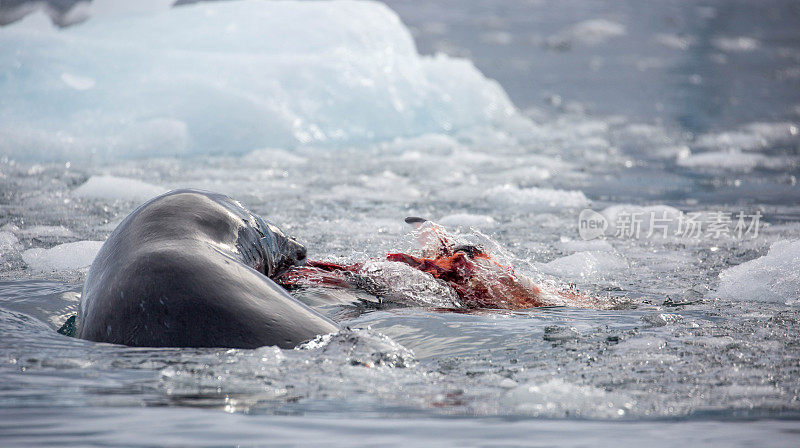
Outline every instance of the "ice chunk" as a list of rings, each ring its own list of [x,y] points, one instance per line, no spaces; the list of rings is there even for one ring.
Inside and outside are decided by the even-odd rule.
[[[579,240],[571,240],[563,238],[555,246],[564,252],[574,252],[597,251],[613,251],[614,249],[612,245],[606,241],[600,239],[587,241]]]
[[[624,25],[609,20],[601,19],[593,19],[581,22],[562,30],[547,39],[548,46],[558,48],[567,48],[572,45],[577,44],[592,46],[604,43],[614,37],[622,36],[626,34],[626,29]]]
[[[720,37],[713,39],[712,43],[719,50],[731,52],[741,52],[752,51],[758,49],[760,45],[759,41],[753,38],[745,36],[741,36],[739,37]]]
[[[677,164],[684,167],[714,171],[726,170],[733,171],[748,172],[758,167],[777,169],[787,166],[787,161],[781,158],[767,156],[757,153],[746,153],[736,150],[729,151],[711,151],[677,159]]]
[[[628,268],[627,262],[622,258],[614,253],[602,251],[584,251],[554,260],[548,263],[540,264],[539,267],[542,272],[556,276],[574,279],[594,279],[624,270]]]
[[[282,166],[301,165],[308,162],[307,158],[294,154],[282,149],[272,148],[266,148],[264,149],[256,150],[246,155],[246,160],[255,164],[271,166]]]
[[[37,238],[44,237],[67,238],[75,237],[75,234],[70,230],[62,226],[51,226],[37,225],[19,231],[19,234],[24,238]]]
[[[162,194],[168,191],[163,188],[133,179],[111,176],[91,176],[89,180],[74,190],[73,194],[78,197],[102,199],[136,201],[141,202]]]
[[[8,231],[0,231],[0,256],[14,251],[19,250],[19,241],[16,236],[12,233]]]
[[[295,148],[299,146],[338,147],[369,144],[430,134],[441,135],[479,127],[495,129],[518,113],[499,84],[484,77],[470,61],[439,55],[430,57],[418,55],[410,32],[387,6],[376,2],[333,1],[329,2],[266,2],[245,0],[195,4],[166,10],[160,1],[131,5],[137,14],[106,14],[62,30],[45,30],[28,20],[0,28],[0,112],[0,152],[20,160],[105,159],[193,154],[245,154],[263,147]],[[107,3],[92,4],[96,13]]]
[[[685,50],[696,43],[696,39],[694,37],[687,35],[681,35],[664,33],[655,35],[655,40],[662,45],[669,48],[681,50]]]
[[[491,216],[485,215],[465,213],[457,213],[455,214],[448,215],[438,220],[439,223],[443,225],[457,227],[457,226],[481,228],[493,227],[496,222]]]
[[[783,240],[772,244],[767,255],[724,270],[719,274],[720,282],[717,292],[720,297],[745,301],[764,301],[791,304],[800,303],[800,240]]]
[[[336,333],[318,336],[318,337],[300,346],[295,350],[307,350],[318,351],[324,354],[326,359],[335,359],[346,360],[348,364],[367,367],[394,367],[399,368],[412,367],[417,363],[413,351],[406,348],[381,333],[373,332],[369,329],[352,328],[345,328]]]
[[[32,269],[40,271],[51,271],[74,270],[85,268],[90,266],[98,252],[103,245],[103,241],[79,241],[77,242],[69,243],[58,245],[49,249],[38,248],[28,249],[22,253],[23,261]]]
[[[760,150],[776,144],[787,144],[793,142],[800,142],[800,125],[792,122],[754,122],[741,127],[737,130],[724,132],[703,134],[697,138],[694,146],[707,149],[734,150]]]
[[[543,188],[519,188],[513,185],[505,184],[505,185],[494,187],[488,190],[486,194],[486,198],[491,201],[521,207],[535,211],[551,211],[564,208],[576,208],[588,206],[589,201],[581,191],[573,190],[563,190]]]
[[[513,35],[506,31],[490,31],[480,34],[480,41],[490,44],[499,45],[510,45],[513,41]]]

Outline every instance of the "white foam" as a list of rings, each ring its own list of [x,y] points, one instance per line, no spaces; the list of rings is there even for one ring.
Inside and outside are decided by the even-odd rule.
[[[457,294],[452,288],[428,274],[403,263],[384,261],[370,261],[364,265],[360,273],[371,280],[374,284],[390,292],[386,294],[387,299],[398,301],[405,304],[412,303],[423,306],[429,306],[447,308],[458,308],[462,306]]]
[[[185,154],[244,154],[263,147],[291,149],[299,146],[336,147],[365,144],[428,134],[450,134],[477,127],[495,128],[518,113],[499,84],[484,77],[470,61],[439,55],[430,57],[418,55],[411,34],[394,12],[381,3],[346,1],[316,2],[289,1],[273,2],[245,1],[205,3],[164,10],[161,1],[145,7],[133,6],[137,14],[108,14],[62,30],[47,29],[29,19],[0,29],[0,117],[0,152],[16,158],[41,160],[165,156]],[[299,23],[305,32],[296,33]]]
[[[25,250],[22,254],[23,261],[32,269],[40,271],[53,271],[76,270],[89,267],[103,244],[103,241],[77,241],[79,242],[68,243],[55,246],[49,249],[37,248]]]
[[[166,192],[165,188],[160,187],[133,179],[113,176],[101,175],[103,176],[92,176],[83,184],[73,191],[73,195],[86,198],[134,201],[145,201]]]
[[[603,251],[586,251],[580,252],[554,260],[548,263],[539,264],[539,269],[544,273],[566,278],[575,279],[595,279],[627,269],[628,265],[624,259],[614,253]]]
[[[607,418],[618,418],[623,416],[633,407],[634,402],[621,395],[609,393],[601,389],[586,385],[572,384],[558,378],[542,382],[531,382],[508,390],[501,399],[503,407],[520,413],[529,414],[539,417],[581,417],[582,413],[593,416]]]
[[[727,269],[720,273],[720,283],[716,293],[721,297],[737,300],[748,301],[761,301],[794,304],[800,303],[800,240],[786,240],[776,242],[772,244],[767,255],[755,259]]]
[[[550,211],[565,208],[576,208],[588,206],[589,201],[581,191],[573,190],[565,190],[542,188],[520,188],[506,183],[505,185],[494,187],[488,190],[485,195],[488,200],[514,206],[523,207],[532,211]]]

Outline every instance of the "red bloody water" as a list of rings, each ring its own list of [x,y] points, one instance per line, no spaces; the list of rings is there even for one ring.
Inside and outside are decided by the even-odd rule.
[[[518,277],[511,268],[501,265],[484,252],[475,252],[471,254],[461,251],[444,251],[434,258],[417,257],[402,253],[393,253],[388,255],[386,260],[406,264],[427,273],[449,285],[458,295],[464,307],[472,309],[478,308],[523,309],[547,305],[542,301],[543,296],[542,290],[528,280]],[[346,265],[320,261],[308,261],[305,266],[294,268],[276,280],[285,287],[308,285],[321,285],[345,288],[356,288],[358,284],[355,280],[364,264],[358,263]],[[591,298],[572,291],[558,291],[554,293],[581,306],[590,306]]]

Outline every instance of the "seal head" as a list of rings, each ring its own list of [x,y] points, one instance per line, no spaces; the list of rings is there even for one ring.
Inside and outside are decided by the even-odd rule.
[[[232,347],[247,348],[269,345],[291,348],[318,335],[338,331],[337,325],[292,297],[271,279],[287,269],[305,262],[305,248],[278,228],[224,195],[196,190],[176,190],[153,199],[132,212],[107,239],[91,266],[85,283],[77,325],[77,336],[88,340],[138,346]]]

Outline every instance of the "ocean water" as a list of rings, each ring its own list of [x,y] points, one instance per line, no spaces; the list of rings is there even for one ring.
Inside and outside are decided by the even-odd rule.
[[[800,9],[795,2],[589,2],[487,1],[467,4],[443,0],[430,2],[210,2],[167,9],[158,1],[131,12],[108,0],[77,12],[93,17],[75,26],[56,30],[41,13],[0,28],[0,439],[4,446],[294,445],[589,446],[796,446],[800,439],[800,134]],[[310,258],[343,262],[382,258],[388,252],[415,249],[404,216],[425,216],[459,232],[483,235],[498,244],[520,273],[553,285],[570,285],[618,304],[607,310],[549,307],[520,311],[484,310],[456,314],[418,306],[380,305],[319,287],[295,292],[296,296],[342,324],[345,329],[295,350],[132,348],[73,339],[55,332],[78,307],[83,278],[103,240],[130,211],[148,198],[177,187],[203,188],[228,194],[305,242]],[[580,231],[579,216],[609,225],[596,236]],[[689,216],[702,227],[687,228]]]

